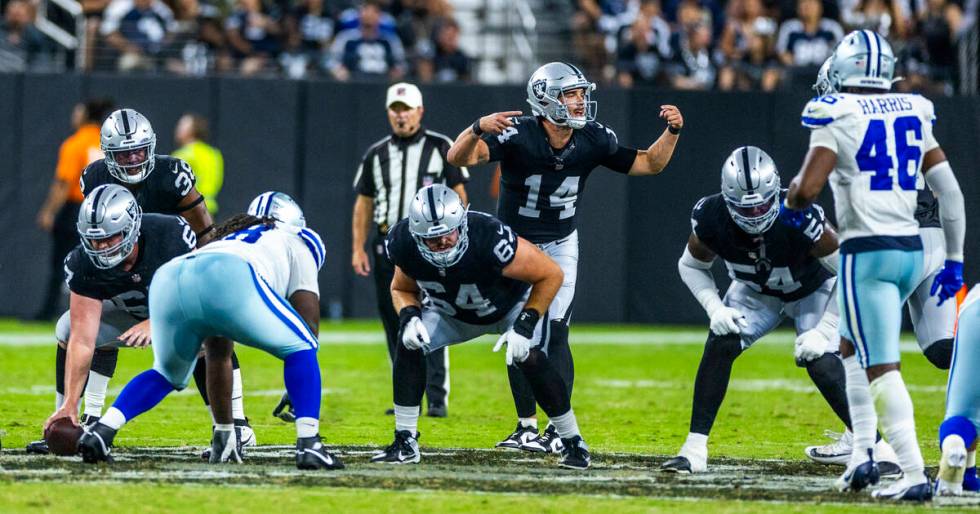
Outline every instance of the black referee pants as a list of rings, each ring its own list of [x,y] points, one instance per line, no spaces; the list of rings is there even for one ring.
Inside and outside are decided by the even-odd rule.
[[[373,274],[379,311],[385,332],[390,360],[394,362],[398,344],[402,343],[398,340],[399,327],[398,315],[394,308],[390,292],[390,287],[394,274],[394,265],[388,258],[384,251],[384,236],[379,234],[372,243],[374,262]],[[449,383],[448,362],[448,348],[442,348],[427,355],[425,360],[426,374],[426,397],[428,406],[445,406],[447,401]]]

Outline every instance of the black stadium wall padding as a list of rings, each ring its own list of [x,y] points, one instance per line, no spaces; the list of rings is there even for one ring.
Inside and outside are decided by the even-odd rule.
[[[0,212],[6,230],[0,262],[3,291],[17,291],[0,299],[0,315],[27,316],[38,310],[48,270],[49,237],[36,228],[34,219],[54,172],[59,144],[71,133],[69,118],[72,105],[89,96],[112,96],[119,107],[133,107],[147,114],[158,134],[158,153],[173,151],[173,128],[181,113],[192,110],[210,118],[212,141],[225,155],[225,185],[219,197],[221,220],[244,210],[253,196],[272,188],[293,195],[303,206],[310,226],[322,235],[328,254],[320,279],[324,316],[375,317],[373,281],[354,276],[350,268],[352,184],[358,161],[369,146],[388,134],[383,84],[343,84],[321,80],[299,81],[232,78],[194,78],[85,75],[0,74],[0,123],[5,129],[0,136],[0,199],[9,207]],[[601,169],[591,175],[576,207],[579,214],[580,260],[573,320],[577,321],[704,324],[706,318],[677,275],[676,264],[690,231],[689,211],[699,198],[719,191],[721,162],[736,146],[759,145],[775,159],[785,187],[798,170],[807,151],[808,131],[799,124],[799,115],[810,93],[692,93],[643,89],[627,91],[601,87],[593,94],[598,103],[598,120],[616,131],[622,145],[645,148],[662,133],[665,124],[658,117],[660,104],[678,104],[685,118],[685,127],[671,164],[661,176],[629,178]],[[943,98],[935,100],[938,119],[934,129],[960,181],[968,207],[966,274],[970,284],[980,279],[978,246],[971,243],[980,225],[980,178],[973,167],[980,161],[980,98]],[[423,85],[426,110],[424,125],[453,139],[479,116],[505,110],[529,111],[523,86]],[[489,195],[494,165],[473,167],[467,188],[472,209],[494,212],[496,203]],[[831,194],[826,190],[820,202],[834,220]],[[722,291],[728,284],[720,264],[714,269]]]

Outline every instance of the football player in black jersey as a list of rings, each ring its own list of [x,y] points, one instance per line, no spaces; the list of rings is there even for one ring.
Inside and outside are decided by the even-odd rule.
[[[736,149],[726,160],[722,169],[722,192],[702,199],[695,205],[692,215],[692,232],[678,265],[681,278],[705,310],[710,320],[710,329],[696,378],[689,434],[677,457],[664,463],[662,470],[685,473],[703,472],[707,467],[707,438],[727,389],[733,362],[746,349],[778,326],[785,317],[793,318],[797,333],[795,356],[798,365],[806,368],[809,375],[838,417],[849,427],[844,369],[836,353],[839,339],[837,335],[838,316],[835,296],[838,238],[817,205],[806,212],[808,220],[799,230],[776,222],[783,193],[775,162],[758,147],[747,146]],[[723,300],[719,297],[710,269],[716,257],[721,257],[733,281]]]
[[[134,196],[123,185],[107,184],[93,189],[81,204],[77,227],[82,243],[69,253],[65,261],[66,282],[70,290],[70,310],[59,319],[56,331],[60,353],[64,352],[66,364],[57,370],[57,379],[64,396],[59,399],[59,406],[46,424],[66,416],[78,425],[78,405],[87,382],[90,389],[94,386],[89,370],[94,364],[94,356],[110,348],[129,347],[144,348],[150,344],[150,325],[147,302],[148,288],[158,268],[173,258],[194,250],[197,240],[194,232],[181,216],[157,214],[143,214]],[[98,420],[98,414],[87,414],[82,420],[84,425]],[[101,412],[102,396],[99,401],[97,413]],[[86,404],[92,398],[86,390]],[[106,384],[100,384],[103,395]]]
[[[562,267],[565,280],[549,312],[553,332],[551,356],[571,391],[574,378],[574,368],[568,342],[568,329],[577,274],[578,236],[575,225],[576,203],[590,173],[599,165],[630,176],[658,174],[665,168],[673,153],[683,122],[681,112],[674,105],[661,105],[660,116],[668,125],[660,137],[645,150],[621,146],[612,129],[595,121],[596,103],[590,99],[596,84],[588,81],[579,69],[570,64],[555,62],[544,65],[532,74],[527,85],[527,99],[533,115],[524,117],[520,111],[495,113],[480,118],[458,136],[447,156],[450,163],[457,166],[469,166],[496,161],[500,161],[501,175],[497,215],[520,235],[538,246]],[[510,378],[519,420],[515,431],[496,446],[504,448],[517,448],[533,451],[556,451],[561,443],[551,425],[539,438],[534,397],[522,375],[511,369]]]
[[[548,309],[562,284],[563,274],[558,265],[527,240],[519,237],[506,225],[489,215],[468,211],[454,190],[439,184],[420,189],[413,200],[408,217],[394,226],[387,236],[385,249],[396,267],[391,289],[394,306],[400,318],[400,339],[393,367],[395,430],[395,441],[372,458],[372,462],[415,463],[420,461],[417,426],[425,383],[424,354],[489,333],[503,333],[494,351],[506,344],[506,364],[526,377],[543,409],[555,425],[564,446],[561,466],[584,470],[590,463],[588,448],[581,437],[571,404],[569,390],[549,359],[550,328]]]
[[[84,170],[81,180],[82,193],[86,196],[97,187],[104,184],[118,184],[127,188],[135,197],[143,212],[178,215],[186,219],[197,238],[199,248],[210,240],[213,223],[203,195],[195,188],[196,178],[189,164],[180,159],[166,155],[155,154],[156,135],[148,119],[134,109],[120,109],[112,113],[103,123],[100,135],[100,144],[106,158],[93,162]],[[195,383],[204,401],[208,403],[206,391],[206,368],[205,359],[200,359],[194,373]],[[244,415],[240,407],[240,372],[236,354],[234,361],[236,399],[236,418],[241,426],[246,427]],[[110,374],[116,364],[114,359],[105,365]],[[105,351],[107,357],[114,350]]]

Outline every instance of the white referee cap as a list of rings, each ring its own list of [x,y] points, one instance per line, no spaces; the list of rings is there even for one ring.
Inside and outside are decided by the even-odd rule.
[[[390,108],[392,104],[399,102],[403,103],[413,110],[423,105],[422,95],[417,86],[409,83],[401,82],[393,85],[388,88],[387,93],[386,107]]]

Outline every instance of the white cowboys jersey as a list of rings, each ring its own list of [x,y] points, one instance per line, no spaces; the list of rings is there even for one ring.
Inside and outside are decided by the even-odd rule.
[[[837,153],[836,168],[829,178],[834,195],[841,241],[860,237],[879,236],[915,236],[919,226],[914,216],[917,203],[917,186],[922,180],[921,166],[924,155],[939,145],[933,134],[935,116],[932,102],[919,95],[889,93],[868,95],[850,94],[835,94],[811,99],[802,115],[802,125],[812,129],[810,147],[823,146]]]
[[[255,225],[229,235],[222,240],[210,243],[193,253],[220,253],[236,255],[246,260],[275,293],[287,300],[297,290],[309,291],[319,296],[317,274],[324,261],[325,250],[320,237],[310,229],[287,226],[275,227],[263,225]]]

